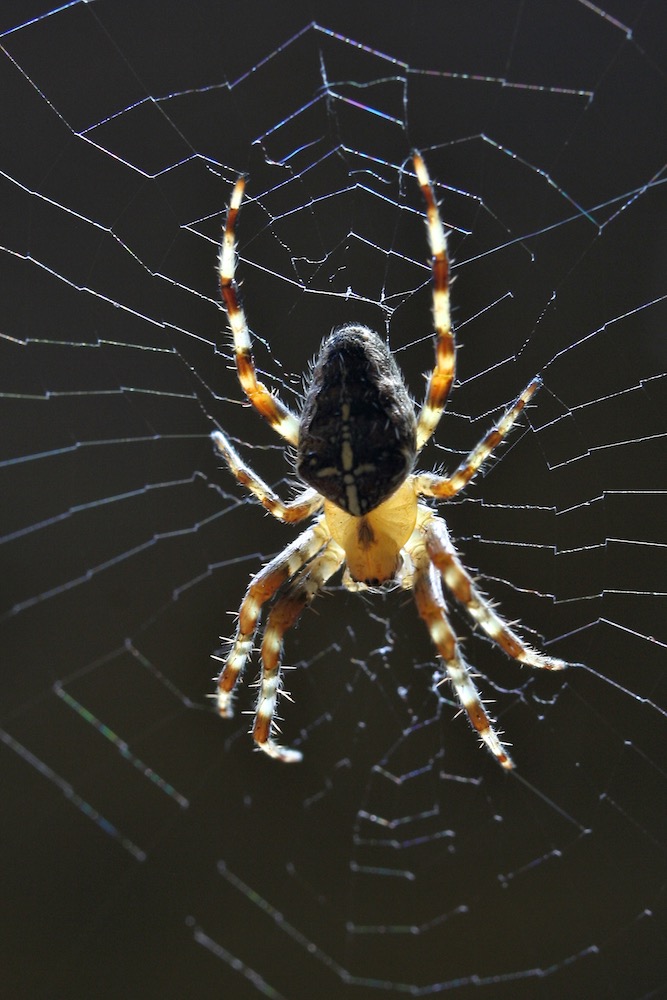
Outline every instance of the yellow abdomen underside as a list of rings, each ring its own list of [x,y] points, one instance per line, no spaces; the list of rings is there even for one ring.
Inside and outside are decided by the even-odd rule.
[[[417,517],[417,498],[412,481],[408,478],[392,496],[366,515],[358,517],[350,515],[329,501],[325,500],[324,509],[325,518],[333,539],[344,549],[349,573],[355,581],[375,585],[390,581],[394,576],[398,567],[400,550],[405,544],[414,530]]]

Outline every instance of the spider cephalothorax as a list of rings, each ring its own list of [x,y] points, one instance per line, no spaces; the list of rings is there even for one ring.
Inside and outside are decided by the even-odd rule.
[[[231,197],[220,258],[220,284],[232,331],[239,379],[250,402],[297,451],[296,472],[306,488],[286,504],[245,464],[221,430],[213,432],[214,443],[232,472],[278,520],[292,523],[316,516],[311,525],[253,577],[241,605],[237,631],[218,677],[217,700],[220,715],[231,716],[233,689],[251,651],[263,606],[272,601],[261,645],[262,675],[253,732],[258,747],[282,761],[300,760],[300,752],[277,744],[273,734],[284,635],[331,576],[344,565],[343,583],[352,590],[392,583],[413,590],[420,617],[425,621],[452,685],[475,730],[502,766],[514,766],[481,701],[447,616],[442,582],[492,640],[513,658],[537,668],[562,669],[566,662],[534,651],[497,613],[475,585],[453,547],[444,521],[420,497],[448,499],[461,491],[508,432],[541,383],[535,378],[450,477],[413,470],[417,455],[438,424],[453,381],[456,350],[449,309],[449,269],[444,232],[426,168],[419,152],[412,157],[426,205],[433,278],[433,314],[436,337],[436,360],[423,406],[416,412],[399,369],[384,340],[362,325],[349,324],[336,330],[322,343],[299,418],[256,379],[249,332],[235,281],[235,223],[246,183],[240,177]]]
[[[389,497],[411,472],[416,458],[416,418],[414,408],[400,371],[385,343],[371,330],[362,326],[348,325],[334,331],[323,344],[313,370],[300,418],[296,470],[299,478],[346,512],[357,517],[368,513]]]

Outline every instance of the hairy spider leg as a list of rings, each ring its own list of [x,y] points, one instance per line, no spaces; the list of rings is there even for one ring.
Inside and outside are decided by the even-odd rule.
[[[426,395],[418,420],[416,445],[419,451],[436,429],[446,403],[454,377],[456,357],[456,346],[451,322],[449,292],[449,262],[447,253],[445,233],[426,166],[419,152],[413,151],[413,161],[418,181],[422,191],[426,207],[428,238],[430,247],[433,278],[433,318],[436,336],[436,364],[429,378]]]
[[[298,522],[315,513],[322,507],[323,499],[314,489],[308,488],[298,494],[293,500],[285,502],[245,463],[233,447],[225,434],[216,429],[211,435],[214,444],[238,482],[247,488],[276,519],[286,523]]]
[[[512,658],[535,668],[550,670],[560,670],[567,666],[565,661],[539,653],[522,640],[494,610],[488,599],[480,593],[458,556],[450,539],[445,522],[434,515],[423,528],[429,557],[440,573],[447,588],[492,640]]]
[[[536,377],[529,384],[503,416],[485,436],[451,476],[440,476],[434,473],[416,473],[414,477],[415,489],[418,494],[436,498],[449,498],[457,494],[467,485],[490,455],[506,436],[525,407],[542,383],[540,378]]]
[[[267,564],[252,578],[240,607],[237,631],[226,659],[216,654],[212,658],[225,663],[217,679],[217,704],[219,715],[230,718],[233,714],[233,690],[251,652],[254,638],[264,604],[274,596],[282,585],[292,577],[329,542],[330,535],[323,521],[319,521],[301,534],[283,551]]]
[[[414,595],[419,614],[425,623],[442,660],[457,697],[475,730],[502,767],[512,769],[514,764],[493,725],[492,721],[484,707],[469,670],[460,653],[457,638],[448,620],[439,571],[431,563],[423,542],[412,545],[411,554],[415,565],[414,584]]]
[[[219,276],[222,295],[233,336],[236,366],[240,383],[249,401],[278,433],[292,445],[298,444],[299,426],[298,419],[278,397],[270,392],[264,384],[258,381],[252,351],[250,335],[244,310],[240,302],[235,276],[236,250],[235,224],[245,189],[245,178],[241,175],[235,184],[228,209],[219,259]]]
[[[301,570],[282,595],[276,600],[269,613],[261,647],[262,674],[253,730],[253,737],[258,747],[270,756],[287,763],[300,761],[303,755],[297,750],[279,745],[273,738],[273,732],[277,727],[275,721],[276,704],[281,682],[280,671],[285,634],[296,622],[304,610],[344,562],[344,551],[332,540],[315,557],[312,562]]]

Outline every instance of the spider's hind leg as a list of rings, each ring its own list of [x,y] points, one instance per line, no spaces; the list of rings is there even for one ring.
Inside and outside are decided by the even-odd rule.
[[[512,658],[535,668],[550,670],[564,669],[568,665],[565,661],[540,653],[523,640],[496,612],[487,598],[478,590],[466,569],[461,562],[451,541],[444,521],[434,515],[425,528],[426,546],[430,558],[440,573],[447,587],[458,601],[494,642]]]
[[[281,586],[293,576],[326,545],[329,535],[325,526],[318,522],[300,535],[283,551],[267,564],[252,578],[240,607],[237,630],[228,654],[224,659],[219,655],[214,655],[214,659],[223,661],[223,667],[217,679],[217,712],[224,717],[231,717],[233,713],[233,694],[235,686],[250,654],[263,606],[275,595]]]
[[[303,611],[325,585],[327,581],[342,565],[345,552],[332,540],[313,560],[308,566],[304,567],[290,583],[285,593],[277,599],[268,616],[261,648],[262,671],[259,695],[253,728],[253,737],[258,747],[270,756],[287,763],[300,761],[302,757],[300,751],[279,745],[273,738],[277,698],[280,690],[280,672],[284,635],[296,622]]]
[[[439,573],[431,563],[426,552],[415,552],[415,572],[413,588],[418,611],[428,628],[433,641],[441,657],[457,697],[464,709],[474,729],[502,767],[512,769],[514,764],[484,707],[469,670],[460,653],[456,636],[448,620]]]

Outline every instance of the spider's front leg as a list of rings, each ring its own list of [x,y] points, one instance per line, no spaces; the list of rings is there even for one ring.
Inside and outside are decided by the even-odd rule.
[[[431,252],[433,290],[433,318],[436,336],[436,363],[429,378],[425,400],[418,418],[416,449],[420,450],[433,433],[442,415],[454,378],[456,355],[456,348],[451,319],[449,295],[449,264],[445,233],[426,166],[421,155],[416,150],[413,154],[413,163],[426,205],[429,247]]]
[[[443,662],[458,699],[466,712],[472,725],[501,766],[511,770],[514,765],[482,703],[467,666],[460,653],[456,636],[448,620],[439,573],[431,563],[423,543],[416,544],[411,553],[415,566],[413,589],[418,610],[428,629]]]
[[[285,503],[277,495],[241,458],[222,431],[216,430],[211,435],[212,440],[234,476],[244,486],[249,489],[259,501],[276,519],[289,523],[298,522],[315,513],[321,508],[323,501],[321,497],[314,489],[308,488],[291,501]]]
[[[282,585],[292,577],[327,544],[330,536],[325,526],[320,521],[304,532],[285,549],[259,571],[252,579],[240,607],[238,627],[228,655],[224,658],[216,654],[213,659],[224,662],[217,680],[217,704],[219,715],[230,718],[233,714],[232,700],[234,688],[249,656],[264,604],[274,596]]]
[[[433,473],[417,473],[414,478],[417,493],[436,498],[450,498],[462,490],[471,480],[486,460],[507,435],[523,410],[543,383],[537,376],[532,380],[502,417],[479,443],[451,476],[440,476]]]
[[[269,755],[286,763],[296,762],[302,759],[300,751],[279,745],[273,738],[272,734],[275,727],[275,713],[277,698],[280,688],[280,672],[284,635],[296,622],[304,610],[344,561],[344,552],[334,541],[330,541],[309,566],[303,568],[282,596],[277,599],[269,614],[261,648],[262,674],[253,730],[253,737],[258,747]]]
[[[269,391],[265,385],[257,380],[249,329],[244,311],[240,301],[235,277],[236,259],[236,248],[235,225],[245,188],[245,178],[241,175],[234,186],[227,214],[219,261],[219,274],[221,291],[233,336],[236,366],[240,383],[249,401],[279,434],[293,445],[297,445],[299,434],[299,420],[280,399]]]

